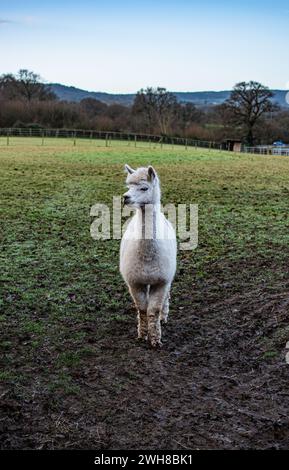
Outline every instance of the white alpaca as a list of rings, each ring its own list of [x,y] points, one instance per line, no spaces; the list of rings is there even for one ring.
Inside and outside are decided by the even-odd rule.
[[[136,213],[130,221],[121,241],[120,254],[120,271],[129,289],[138,311],[138,338],[149,339],[152,346],[161,346],[161,328],[160,321],[167,321],[169,309],[170,288],[175,274],[176,266],[176,237],[173,227],[160,210],[160,186],[158,177],[153,167],[133,169],[126,165],[124,166],[128,174],[126,181],[129,190],[124,195],[124,203],[136,209]]]

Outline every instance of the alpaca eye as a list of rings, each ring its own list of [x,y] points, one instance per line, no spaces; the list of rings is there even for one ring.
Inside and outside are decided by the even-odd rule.
[[[149,189],[146,187],[142,187],[144,188],[140,188],[142,192],[143,191],[147,191]]]

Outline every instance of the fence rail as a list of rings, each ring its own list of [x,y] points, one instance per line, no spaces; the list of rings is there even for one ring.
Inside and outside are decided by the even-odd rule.
[[[112,145],[114,141],[125,141],[127,145],[136,147],[142,143],[146,143],[155,147],[157,146],[162,148],[163,145],[180,146],[195,148],[203,148],[228,151],[233,151],[227,141],[220,143],[212,141],[205,141],[186,138],[146,134],[120,132],[87,130],[79,129],[60,129],[32,128],[0,128],[0,137],[4,138],[4,145],[10,145],[10,137],[37,137],[41,139],[41,144],[44,145],[46,138],[63,138],[71,139],[74,146],[78,140],[100,140],[104,141],[104,145],[108,147]],[[282,155],[289,156],[289,146],[280,147],[270,146],[263,146],[253,147],[241,146],[240,151],[246,153],[251,153],[261,155]]]
[[[52,129],[30,128],[0,128],[0,137],[6,137],[8,146],[10,137],[38,137],[42,139],[42,144],[44,144],[44,139],[49,137],[58,138],[68,138],[72,139],[75,146],[77,138],[78,139],[104,140],[106,146],[110,146],[113,140],[118,140],[125,141],[130,145],[136,145],[141,142],[152,144],[158,144],[162,147],[163,144],[186,146],[184,148],[195,147],[223,150],[228,150],[221,144],[216,142],[196,140],[185,138],[156,135],[132,133],[117,132],[74,129]]]
[[[251,153],[261,155],[274,155],[285,156],[289,156],[289,146],[260,146],[256,147],[244,147],[243,151],[247,153]]]

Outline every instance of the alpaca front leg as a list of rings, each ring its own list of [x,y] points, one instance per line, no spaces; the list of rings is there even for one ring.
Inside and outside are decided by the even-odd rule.
[[[147,315],[147,311],[138,310],[138,339],[147,339],[148,329]]]
[[[164,302],[168,293],[169,287],[168,285],[162,285],[160,286],[151,286],[150,288],[147,314],[148,320],[148,335],[150,342],[153,347],[161,346],[161,326],[160,322],[161,318],[161,314]]]
[[[135,285],[133,286],[129,286],[130,293],[133,299],[137,309],[138,313],[138,339],[147,339],[148,330],[147,311],[148,304],[147,293],[147,286],[139,286]]]

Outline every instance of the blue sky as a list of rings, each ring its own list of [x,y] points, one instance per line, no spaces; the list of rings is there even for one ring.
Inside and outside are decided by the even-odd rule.
[[[27,68],[38,73],[48,82],[58,82],[90,90],[126,93],[148,86],[162,86],[175,91],[217,90],[230,89],[238,81],[254,79],[274,88],[286,89],[289,85],[289,0],[245,0],[239,1],[217,0],[171,0],[123,1],[73,0],[68,1],[42,0],[11,1],[0,0],[0,73],[15,72],[20,68]]]

